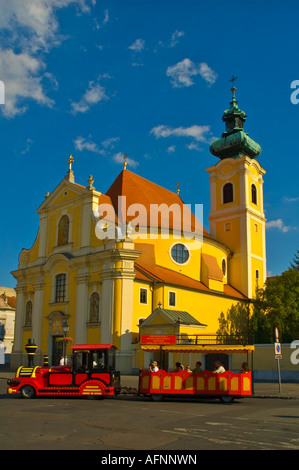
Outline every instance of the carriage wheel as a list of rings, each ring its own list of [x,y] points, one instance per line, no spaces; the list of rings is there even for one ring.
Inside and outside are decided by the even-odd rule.
[[[151,396],[153,401],[163,401],[164,397],[162,394],[152,394]]]
[[[224,395],[220,397],[220,401],[223,403],[232,403],[234,401],[234,397],[229,395]]]
[[[33,386],[29,385],[24,385],[21,390],[21,394],[23,398],[28,398],[26,399],[34,398],[36,396],[36,392]]]

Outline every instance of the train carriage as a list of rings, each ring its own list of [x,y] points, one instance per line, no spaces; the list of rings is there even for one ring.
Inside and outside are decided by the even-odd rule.
[[[215,397],[226,403],[231,402],[236,398],[252,396],[253,392],[253,372],[241,373],[236,373],[228,370],[222,373],[217,373],[206,370],[198,373],[191,373],[186,370],[178,372],[168,372],[163,369],[163,365],[166,360],[166,355],[170,353],[207,354],[219,355],[228,354],[244,354],[248,355],[253,353],[255,345],[226,344],[222,344],[223,338],[218,338],[219,344],[214,337],[213,344],[201,344],[201,340],[209,342],[201,336],[200,340],[198,336],[193,338],[189,338],[190,344],[178,344],[180,339],[177,339],[176,344],[154,344],[144,344],[141,346],[144,351],[159,354],[161,359],[162,369],[156,372],[150,372],[146,370],[141,370],[139,378],[139,393],[150,396],[155,400],[160,400],[166,397],[173,396]],[[166,338],[168,343],[170,338]]]

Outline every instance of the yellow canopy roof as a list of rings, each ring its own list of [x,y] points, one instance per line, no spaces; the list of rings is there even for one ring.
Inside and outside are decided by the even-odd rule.
[[[176,353],[174,352],[183,353],[217,353],[242,353],[253,352],[255,348],[254,345],[216,345],[193,345],[188,344],[184,345],[161,345],[163,346],[155,345],[141,345],[141,349],[148,352],[162,351]]]

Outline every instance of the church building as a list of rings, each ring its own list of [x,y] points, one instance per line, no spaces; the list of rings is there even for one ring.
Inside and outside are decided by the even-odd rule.
[[[248,302],[254,297],[256,287],[263,287],[266,276],[265,224],[263,205],[263,176],[265,172],[257,160],[262,148],[243,131],[246,115],[238,106],[233,85],[230,106],[223,114],[225,129],[221,138],[212,142],[209,151],[220,160],[208,169],[211,201],[209,231],[202,226],[200,219],[185,206],[178,191],[172,192],[130,171],[124,158],[124,168],[105,194],[95,188],[91,175],[86,186],[76,183],[70,156],[68,172],[52,193],[47,195],[37,210],[39,217],[39,230],[32,247],[21,251],[18,268],[13,274],[17,282],[17,298],[14,349],[11,358],[11,367],[15,368],[26,362],[25,344],[32,338],[37,346],[35,364],[42,364],[44,355],[49,355],[49,365],[58,364],[62,351],[61,337],[68,336],[74,343],[101,344],[113,343],[118,347],[117,366],[122,373],[131,374],[148,365],[154,355],[141,348],[140,335],[185,335],[187,341],[190,336],[201,334],[215,335],[219,327],[220,314],[239,302]],[[170,355],[168,367],[172,367],[176,358]]]

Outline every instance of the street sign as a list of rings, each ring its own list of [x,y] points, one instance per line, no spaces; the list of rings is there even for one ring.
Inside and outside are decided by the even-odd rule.
[[[275,354],[277,357],[277,355],[281,356],[281,344],[277,342],[274,346],[275,346]]]
[[[281,349],[281,345],[279,342],[278,330],[279,329],[275,328],[275,334],[276,342],[274,343],[275,353],[275,358],[277,361],[278,376],[279,386],[279,390],[280,394],[282,393],[281,382],[280,367],[279,360],[282,359]]]
[[[176,344],[176,335],[163,335],[156,334],[152,335],[141,335],[141,344],[145,345],[147,344],[154,345],[159,345]]]

